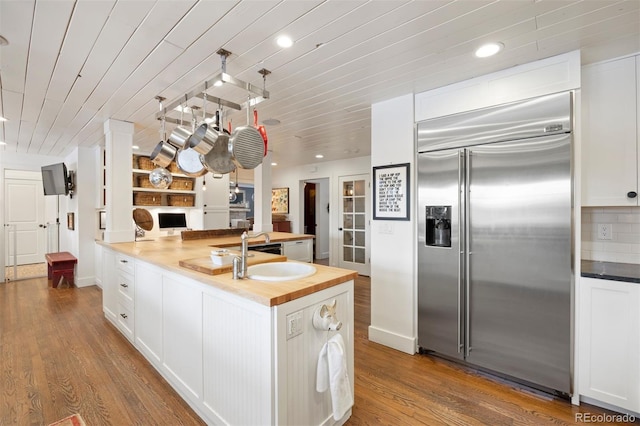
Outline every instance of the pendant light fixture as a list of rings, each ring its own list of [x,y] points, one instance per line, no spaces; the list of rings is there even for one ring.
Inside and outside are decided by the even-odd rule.
[[[235,186],[235,190],[234,190],[237,195],[240,191],[238,183],[238,169],[236,166],[236,173]]]
[[[203,183],[202,190],[205,191],[207,190],[206,185],[206,180],[207,179],[203,178]]]

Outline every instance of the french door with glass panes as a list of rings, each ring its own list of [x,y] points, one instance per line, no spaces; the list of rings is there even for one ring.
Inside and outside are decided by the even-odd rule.
[[[339,254],[340,258],[339,267],[354,270],[363,275],[370,276],[369,221],[370,214],[369,210],[370,200],[369,175],[361,175],[345,176],[340,178],[340,221],[339,232],[340,250]]]

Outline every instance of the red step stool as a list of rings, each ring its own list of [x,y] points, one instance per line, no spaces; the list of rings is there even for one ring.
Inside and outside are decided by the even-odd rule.
[[[62,279],[66,279],[70,286],[74,287],[74,267],[78,260],[70,252],[57,252],[55,253],[50,253],[44,254],[48,264],[48,275],[49,285],[54,288],[57,288]]]

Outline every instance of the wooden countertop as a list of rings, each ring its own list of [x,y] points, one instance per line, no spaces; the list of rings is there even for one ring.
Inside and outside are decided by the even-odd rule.
[[[353,279],[357,276],[357,272],[349,270],[314,264],[317,270],[314,275],[298,280],[275,282],[268,282],[248,279],[240,280],[233,280],[231,272],[215,275],[210,275],[179,266],[180,260],[209,256],[212,249],[239,246],[240,240],[239,236],[183,241],[178,236],[142,241],[118,243],[108,243],[101,241],[96,242],[115,251],[141,260],[178,274],[267,306],[275,306],[331,287]],[[271,242],[292,241],[313,238],[312,235],[270,232]],[[264,243],[264,236],[249,241],[250,245]],[[278,256],[261,253],[266,256]]]

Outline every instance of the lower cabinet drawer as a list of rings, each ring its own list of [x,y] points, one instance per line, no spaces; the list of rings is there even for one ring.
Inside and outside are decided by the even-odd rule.
[[[117,319],[116,317],[118,329],[122,332],[129,341],[133,343],[134,339],[134,311],[130,308],[119,302],[118,306]]]
[[[117,283],[116,281],[118,292],[118,300],[129,308],[133,308],[133,301],[135,293],[134,290],[134,286],[135,282],[133,276],[130,274],[119,271],[117,275]]]

